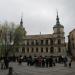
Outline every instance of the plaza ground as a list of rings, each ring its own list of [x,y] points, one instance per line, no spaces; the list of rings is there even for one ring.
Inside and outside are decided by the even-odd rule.
[[[16,75],[75,75],[75,62],[72,62],[72,68],[66,67],[65,68],[63,64],[56,64],[56,66],[55,67],[41,68],[33,66],[26,66],[28,65],[24,62],[23,61],[22,65],[17,64],[19,63],[14,63],[12,62],[11,61],[10,66],[13,67],[13,74]],[[0,75],[8,75],[8,70],[1,70],[0,68]]]

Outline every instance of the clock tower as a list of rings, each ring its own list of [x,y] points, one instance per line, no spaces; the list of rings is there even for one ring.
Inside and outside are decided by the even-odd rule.
[[[64,56],[66,51],[65,50],[65,41],[64,30],[64,26],[60,24],[58,13],[57,11],[56,23],[53,28],[54,31],[53,36],[54,40],[55,48],[56,51],[58,56],[61,55],[63,55]]]

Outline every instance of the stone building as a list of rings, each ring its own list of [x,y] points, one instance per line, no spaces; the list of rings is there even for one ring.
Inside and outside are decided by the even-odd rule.
[[[70,55],[72,55],[72,56],[75,60],[75,29],[74,29],[69,33],[68,40],[68,50]]]
[[[57,14],[56,23],[53,28],[53,32],[54,30],[53,34],[47,34],[33,35],[26,35],[25,39],[24,40],[24,44],[19,50],[17,53],[17,55],[22,54],[20,55],[30,56],[30,55],[34,57],[35,56],[44,56],[42,57],[47,56],[52,56],[50,55],[57,56],[61,56],[59,55],[64,56],[66,55],[65,42],[64,30],[64,26],[60,24],[59,19],[58,12]]]

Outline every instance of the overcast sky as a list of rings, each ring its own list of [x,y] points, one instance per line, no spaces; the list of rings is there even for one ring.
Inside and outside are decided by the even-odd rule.
[[[65,32],[66,36],[67,36],[70,31],[75,28],[75,0],[0,0],[0,21],[3,22],[7,20],[9,22],[16,22],[14,23],[19,24],[22,12],[23,14],[23,18],[24,26],[27,32],[27,34],[39,34],[41,32],[43,34],[48,34],[46,33],[50,34],[49,33],[51,34],[53,31],[52,27],[56,24],[56,9],[58,10],[60,21],[61,24],[64,25]]]

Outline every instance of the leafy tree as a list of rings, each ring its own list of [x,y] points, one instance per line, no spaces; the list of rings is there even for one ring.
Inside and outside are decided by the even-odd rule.
[[[25,39],[26,31],[20,26],[19,26],[15,29],[14,38],[14,44],[17,45],[22,45],[23,41],[24,37]]]
[[[15,47],[18,46],[18,47],[22,45],[24,43],[24,39],[26,34],[26,32],[22,25],[17,26],[17,25],[13,23],[8,23],[7,21],[5,22],[0,24],[0,55],[5,55],[7,53],[14,53],[15,51]]]
[[[13,25],[15,24],[13,23],[8,23],[7,21],[5,22],[0,25],[1,26],[0,29],[1,27],[0,32],[1,30],[0,35],[0,55],[4,55],[10,51],[11,51],[10,45],[11,47],[11,43],[13,40],[13,35],[14,37],[13,33],[14,35],[14,30],[12,26]]]
[[[20,49],[24,42],[24,39],[26,35],[26,32],[24,28],[20,25],[21,26],[19,26],[15,29],[14,36],[14,47],[17,52],[19,48]]]

